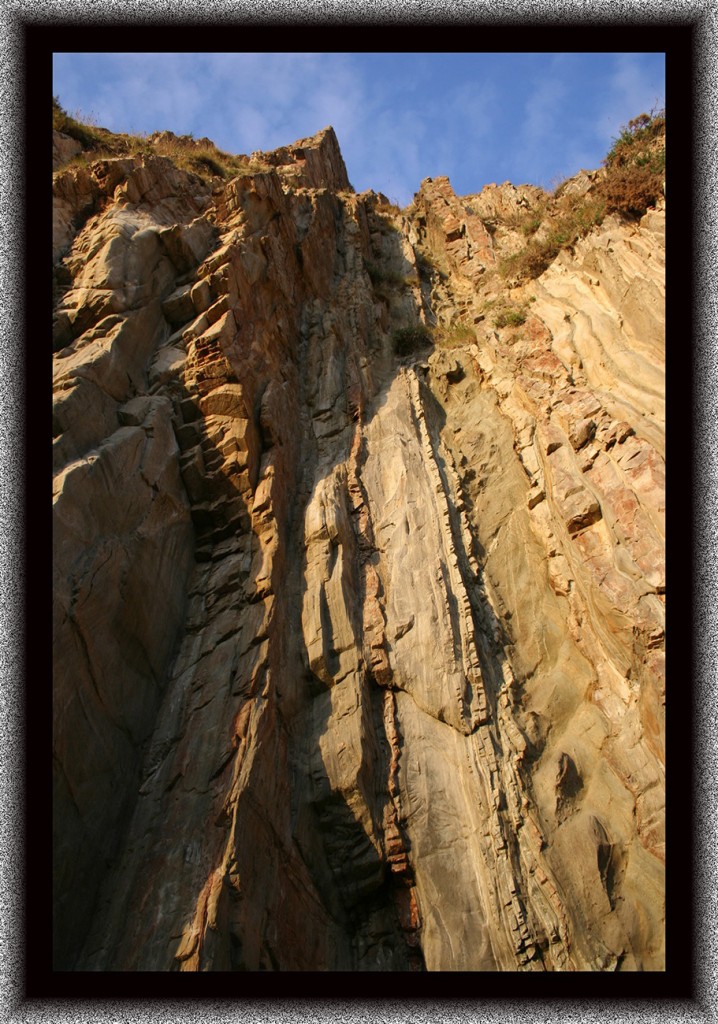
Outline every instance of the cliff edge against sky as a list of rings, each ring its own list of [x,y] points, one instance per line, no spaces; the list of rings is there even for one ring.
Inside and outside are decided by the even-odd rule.
[[[476,195],[456,197],[447,178],[426,179],[404,212],[375,192],[354,193],[332,128],[275,151],[230,159],[208,143],[159,134],[141,142],[101,132],[104,154],[66,133],[55,134],[54,511],[55,966],[59,970],[646,971],[664,968],[664,197],[654,189],[663,126],[638,119],[605,169],[576,176],[551,195],[534,186],[487,185]],[[643,164],[626,153],[642,142]]]

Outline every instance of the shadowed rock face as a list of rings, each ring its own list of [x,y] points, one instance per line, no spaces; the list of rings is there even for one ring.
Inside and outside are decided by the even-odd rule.
[[[122,158],[56,172],[55,467],[55,962],[58,970],[655,970],[664,967],[664,716],[663,209],[630,224],[609,217],[533,282],[511,290],[495,272],[498,259],[518,244],[511,216],[536,200],[536,189],[488,186],[479,196],[456,198],[447,179],[427,179],[404,215],[373,193],[353,193],[332,129],[262,157],[271,170],[208,184],[159,157]],[[450,340],[398,360],[391,334],[422,322]],[[495,328],[490,310],[498,299],[526,307],[524,322]]]

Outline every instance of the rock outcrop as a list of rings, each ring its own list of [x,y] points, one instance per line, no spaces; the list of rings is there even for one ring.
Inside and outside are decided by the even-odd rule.
[[[58,970],[226,971],[239,970],[505,971],[654,970],[664,967],[664,608],[663,203],[636,222],[608,216],[528,284],[504,280],[497,264],[522,244],[515,217],[544,201],[538,188],[488,185],[478,196],[456,197],[447,178],[427,179],[403,214],[378,194],[352,191],[333,130],[260,157],[265,171],[204,179],[154,155],[99,160],[55,172],[55,898],[55,963]],[[397,357],[395,340],[413,331],[417,351]]]

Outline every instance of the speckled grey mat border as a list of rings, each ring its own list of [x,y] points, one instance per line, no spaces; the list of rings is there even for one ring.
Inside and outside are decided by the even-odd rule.
[[[509,0],[406,0],[402,3],[367,2],[347,5],[346,0],[255,2],[205,0],[200,8],[189,0],[86,0],[4,0],[0,30],[0,325],[0,712],[0,1021],[119,1022],[162,1021],[230,1022],[242,1019],[243,1024],[344,1021],[348,1024],[455,1022],[601,1022],[706,1021],[718,1018],[718,884],[716,862],[718,807],[718,701],[716,697],[718,610],[713,598],[718,590],[718,456],[718,217],[715,209],[718,178],[718,18],[713,2],[659,4],[640,0],[617,5],[606,2],[520,3]],[[698,598],[695,701],[696,853],[695,903],[698,990],[696,1002],[521,1000],[508,998],[489,1002],[420,1000],[328,1001],[197,1001],[131,1002],[23,1001],[22,842],[23,817],[22,680],[22,551],[24,536],[22,481],[23,352],[22,307],[25,283],[21,280],[23,243],[21,163],[13,156],[22,149],[23,114],[19,81],[22,68],[22,24],[30,20],[51,24],[68,20],[146,20],[156,24],[183,15],[212,24],[249,14],[271,22],[308,17],[337,20],[402,16],[418,24],[475,18],[497,24],[531,18],[558,24],[563,19],[616,25],[620,49],[620,24],[627,16],[658,25],[677,19],[694,22],[697,30],[695,75],[697,88],[696,137],[695,312],[696,384],[694,517]],[[30,936],[32,943],[50,942],[49,935]]]

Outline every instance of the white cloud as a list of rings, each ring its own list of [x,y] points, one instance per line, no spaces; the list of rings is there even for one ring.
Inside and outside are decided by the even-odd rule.
[[[345,58],[336,54],[234,54],[212,56],[201,69],[209,94],[214,97],[211,118],[205,113],[205,123],[212,123],[217,142],[225,148],[238,152],[274,148],[311,134],[332,123],[341,141],[341,133],[352,130],[360,118],[363,96],[358,78]]]
[[[478,191],[487,180],[541,181],[565,170],[573,174],[573,164],[597,165],[621,124],[662,97],[663,77],[655,61],[638,54],[608,55],[590,65],[578,54],[546,54],[544,59],[498,61],[490,57],[460,60],[460,74],[452,75],[454,63],[437,54],[309,53],[137,53],[57,55],[58,77],[65,106],[94,114],[98,122],[114,130],[137,131],[171,130],[209,136],[220,148],[237,153],[272,149],[333,125],[354,186],[379,189],[404,204],[427,175],[448,174],[458,192]]]

